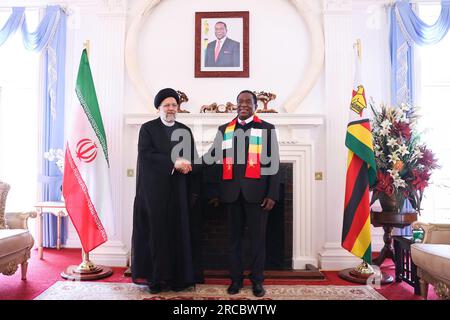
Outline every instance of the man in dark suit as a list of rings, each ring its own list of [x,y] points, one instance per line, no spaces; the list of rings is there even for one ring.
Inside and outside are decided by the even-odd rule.
[[[223,22],[220,21],[215,24],[215,33],[217,40],[213,41],[209,43],[206,49],[205,58],[205,67],[239,67],[240,63],[240,43],[227,37],[227,25]]]
[[[257,98],[253,92],[244,89],[237,97],[237,108],[238,116],[229,123],[219,127],[213,146],[203,157],[203,161],[211,163],[217,161],[221,162],[220,169],[219,198],[221,202],[225,204],[228,217],[228,224],[230,255],[230,275],[232,282],[228,289],[228,294],[237,294],[243,286],[243,276],[242,243],[245,224],[247,224],[250,235],[252,261],[250,278],[254,295],[261,298],[265,293],[263,286],[264,274],[266,226],[269,212],[274,206],[279,194],[280,179],[278,171],[279,167],[279,158],[278,143],[274,126],[258,118],[254,113],[257,106]]]

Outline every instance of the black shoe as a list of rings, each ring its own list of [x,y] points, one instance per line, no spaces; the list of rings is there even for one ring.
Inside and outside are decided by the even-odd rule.
[[[254,296],[259,297],[261,297],[265,295],[265,290],[262,284],[260,283],[252,283],[252,289]]]
[[[151,283],[149,286],[149,290],[151,294],[156,294],[161,292],[167,290],[167,285],[163,283]]]
[[[149,292],[152,294],[156,294],[161,292],[162,290],[162,285],[159,283],[154,283],[153,285],[153,283],[149,285]]]
[[[243,285],[243,283],[241,282],[235,282],[233,281],[230,286],[229,286],[227,290],[228,294],[233,295],[239,293],[240,289],[242,289]]]
[[[172,291],[177,292],[179,292],[187,289],[193,286],[194,285],[182,285],[180,286],[173,286],[171,287]]]

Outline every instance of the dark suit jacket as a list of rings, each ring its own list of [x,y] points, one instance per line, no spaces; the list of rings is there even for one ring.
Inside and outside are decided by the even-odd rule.
[[[224,43],[219,53],[217,61],[214,60],[214,56],[216,44],[217,40],[213,41],[209,43],[206,49],[205,60],[205,67],[239,67],[240,61],[240,43],[231,39],[227,38]]]
[[[221,164],[223,155],[222,147],[223,136],[227,123],[219,127],[213,145],[207,153],[208,156],[213,158],[220,163],[217,167],[218,168],[219,190],[219,197],[221,202],[230,203],[236,201],[241,191],[246,201],[252,203],[261,203],[265,197],[277,201],[279,196],[280,181],[280,177],[278,168],[280,164],[278,143],[274,125],[264,121],[257,123],[253,121],[243,127],[237,125],[236,130],[240,128],[249,133],[245,140],[245,164],[238,164],[234,160],[233,171],[233,178],[230,180],[222,180],[223,169]],[[262,139],[261,168],[263,173],[263,168],[275,167],[277,171],[270,175],[261,175],[260,179],[246,178],[245,174],[249,144],[248,139],[251,128],[267,129],[267,135],[263,134]],[[236,149],[236,136],[233,137],[233,149],[234,159],[236,159],[237,150]],[[270,162],[266,161],[270,157]],[[264,160],[267,163],[263,164]]]

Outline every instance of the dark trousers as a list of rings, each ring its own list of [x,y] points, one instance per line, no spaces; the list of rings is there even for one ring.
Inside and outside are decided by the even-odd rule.
[[[242,255],[242,246],[245,224],[247,224],[250,235],[251,261],[251,272],[249,277],[253,282],[260,283],[264,282],[265,246],[266,231],[268,212],[263,211],[260,203],[247,203],[241,193],[237,201],[226,204],[228,219],[228,228],[230,252],[230,276],[232,281],[243,282],[243,273],[244,269]]]

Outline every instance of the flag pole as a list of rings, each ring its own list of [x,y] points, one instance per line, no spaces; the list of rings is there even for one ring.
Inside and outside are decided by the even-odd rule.
[[[360,62],[362,61],[362,57],[361,53],[362,49],[361,43],[361,39],[358,38],[354,44],[353,43],[353,48],[356,48],[359,61]]]
[[[338,274],[339,277],[345,280],[356,283],[365,284],[376,284],[377,282],[380,284],[388,284],[393,282],[393,277],[380,270],[376,270],[369,264],[363,260],[359,265],[353,268],[349,268],[341,270]],[[353,43],[353,48],[356,49],[356,53],[358,58],[358,63],[362,63],[362,50],[361,39],[358,38],[354,44]]]
[[[342,270],[337,274],[344,279],[351,282],[358,283],[366,284],[368,279],[375,273],[373,267],[363,260],[359,265],[354,268],[349,268]],[[361,39],[358,38],[354,44],[353,43],[353,48],[356,49],[356,53],[358,58],[358,61],[360,64],[362,59],[361,54],[362,48],[361,43]]]
[[[90,41],[88,38],[83,44],[83,48],[86,49],[88,58],[89,58],[90,54]]]
[[[74,265],[69,266],[65,271],[61,273],[62,277],[69,280],[76,280],[80,281],[87,280],[96,280],[105,278],[113,274],[111,267],[96,265],[90,261],[89,256],[89,252],[86,252],[82,246],[82,262],[78,266]],[[83,44],[83,49],[85,49],[89,60],[90,50],[90,41],[88,38]]]

